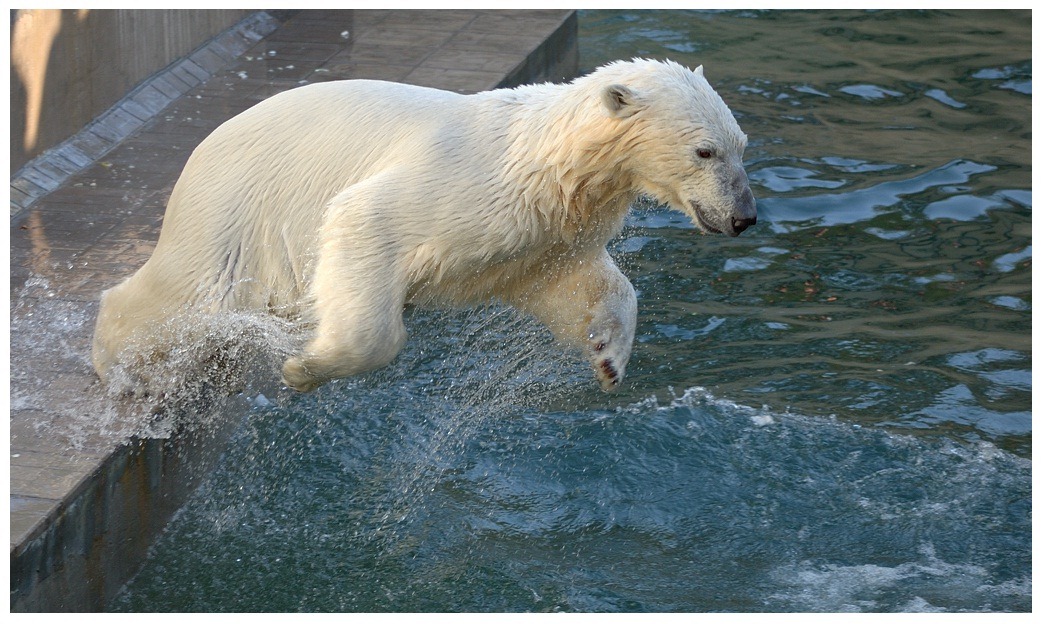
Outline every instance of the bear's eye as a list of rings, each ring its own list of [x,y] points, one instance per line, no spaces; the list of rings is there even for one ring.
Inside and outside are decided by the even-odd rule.
[[[708,159],[714,156],[714,151],[709,148],[698,148],[696,151],[697,156],[702,159]]]

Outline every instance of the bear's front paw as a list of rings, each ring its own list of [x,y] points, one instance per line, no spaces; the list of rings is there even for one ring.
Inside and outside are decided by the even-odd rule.
[[[291,357],[286,360],[282,368],[282,383],[289,387],[301,392],[309,392],[322,385],[322,381],[315,378],[309,373],[300,357]]]
[[[597,378],[603,390],[608,392],[616,390],[619,386],[622,379],[622,375],[610,358],[597,360],[594,365]]]
[[[625,344],[622,348],[613,340],[606,336],[599,337],[591,335],[590,346],[590,360],[597,379],[604,391],[615,391],[620,385],[624,376],[624,372],[629,356],[629,344]]]

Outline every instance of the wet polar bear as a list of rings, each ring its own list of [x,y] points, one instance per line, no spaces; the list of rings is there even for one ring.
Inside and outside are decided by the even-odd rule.
[[[620,232],[629,206],[642,193],[688,214],[700,230],[736,236],[757,221],[755,204],[741,160],[747,141],[730,111],[702,74],[675,63],[636,59],[612,63],[567,84],[540,84],[468,95],[380,81],[354,80],[313,84],[279,94],[226,121],[194,150],[173,190],[154,254],[132,277],[103,293],[93,343],[93,364],[104,382],[116,365],[128,366],[134,350],[162,354],[163,346],[190,334],[193,323],[186,320],[176,338],[168,320],[224,311],[268,312],[294,320],[306,333],[306,343],[282,363],[283,383],[306,392],[328,381],[381,367],[393,361],[407,337],[402,315],[406,304],[462,306],[496,299],[537,317],[562,342],[583,348],[603,389],[611,390],[622,381],[632,348],[637,310],[635,290],[605,250],[609,240]],[[140,374],[127,390],[141,391],[148,375]]]

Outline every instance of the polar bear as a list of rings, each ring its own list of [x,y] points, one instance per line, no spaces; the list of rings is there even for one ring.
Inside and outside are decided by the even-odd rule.
[[[756,209],[742,161],[747,139],[727,106],[704,77],[702,66],[692,71],[672,61],[615,61],[569,83],[531,85],[467,95],[382,81],[352,80],[311,84],[273,96],[223,123],[194,150],[172,192],[155,252],[135,274],[102,294],[92,348],[93,364],[104,382],[116,364],[126,365],[134,349],[158,350],[176,340],[169,319],[226,311],[269,312],[295,321],[308,338],[281,366],[284,384],[306,392],[326,382],[385,366],[394,359],[408,337],[402,315],[406,304],[464,306],[497,299],[537,318],[562,342],[583,349],[602,388],[610,391],[622,381],[631,352],[637,312],[636,292],[606,251],[607,242],[621,231],[628,208],[640,193],[688,214],[700,231],[736,236],[756,222]]]

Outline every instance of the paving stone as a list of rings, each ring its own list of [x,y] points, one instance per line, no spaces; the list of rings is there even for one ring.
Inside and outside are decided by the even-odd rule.
[[[450,40],[459,31],[449,30],[425,29],[419,26],[411,29],[388,26],[382,23],[361,31],[358,36],[353,39],[354,45],[363,46],[382,43],[403,44],[436,48]]]
[[[60,504],[59,500],[21,496],[12,494],[10,498],[10,514],[11,542],[12,548],[24,542],[40,529],[45,522],[46,518],[53,516],[57,511]]]
[[[407,65],[413,67],[417,66],[434,52],[431,48],[403,43],[382,42],[363,45],[349,45],[328,60],[327,66],[348,62],[365,62],[369,63]]]
[[[454,49],[446,46],[427,57],[424,62],[425,67],[447,70],[460,71],[470,71],[495,74],[501,77],[516,67],[520,60],[517,54],[488,52],[477,53],[474,48]]]
[[[22,452],[18,458],[12,458],[11,465],[10,486],[12,495],[42,499],[63,500],[72,492],[77,491],[98,468],[98,462],[92,458],[81,459],[48,453],[36,453]],[[40,465],[25,465],[24,462]]]
[[[180,96],[187,92],[191,87],[190,85],[174,75],[167,73],[152,81],[151,85],[165,96],[172,99]]]
[[[22,170],[24,178],[33,184],[35,188],[47,191],[53,190],[59,186],[60,182],[53,174],[53,172],[47,171],[46,163],[33,163]]]
[[[102,156],[113,147],[113,142],[93,132],[93,128],[89,128],[74,137],[69,143],[92,160]]]
[[[141,127],[142,120],[136,118],[125,110],[117,108],[112,110],[92,126],[92,132],[96,135],[112,144],[118,143],[129,136],[134,131]]]
[[[334,80],[361,79],[381,80],[397,82],[404,82],[410,74],[417,66],[413,65],[399,65],[363,60],[354,60],[333,64],[329,64],[313,72],[309,77],[310,81],[321,82]],[[259,90],[258,94],[268,96],[275,94],[265,90]]]
[[[449,69],[426,66],[422,66],[415,69],[406,76],[406,81],[414,85],[433,87],[463,93],[473,93],[494,88],[505,75],[501,72],[494,72],[472,71],[460,69]]]
[[[299,44],[310,43],[323,43],[344,44],[348,39],[341,34],[346,31],[350,32],[354,24],[353,20],[350,15],[344,14],[334,15],[330,14],[325,18],[311,19],[307,17],[296,17],[265,38],[276,50],[281,42],[291,42]]]
[[[258,51],[256,58],[263,58],[271,65],[275,64],[284,65],[289,62],[298,61],[308,61],[323,62],[344,49],[344,42],[338,43],[310,43],[288,42],[275,42],[253,48]]]
[[[199,77],[203,80],[209,78],[211,74],[224,69],[227,64],[227,60],[208,47],[206,47],[196,52],[189,57],[191,61],[205,72],[205,75]]]
[[[28,200],[32,197],[28,193],[21,189],[15,187],[12,183],[11,192],[11,203],[20,207],[28,204]]]
[[[473,10],[450,10],[430,11],[419,13],[393,11],[386,13],[380,22],[380,28],[385,29],[400,29],[406,31],[418,30],[449,31],[457,32],[465,28],[472,28],[479,21],[481,13]]]
[[[70,156],[76,157],[76,153],[70,153],[70,150],[56,150],[51,152],[46,162],[54,169],[56,175],[60,176],[62,181],[66,179],[71,175],[76,173],[89,164],[89,161],[77,160],[70,159]]]
[[[23,176],[11,182],[11,188],[31,197],[35,197],[46,193],[46,189],[35,182],[28,177]],[[44,181],[45,185],[48,182]]]
[[[104,435],[92,434],[75,441],[70,440],[68,436],[59,435],[55,433],[62,425],[61,421],[64,417],[61,413],[44,411],[39,409],[18,409],[11,412],[10,447],[11,461],[22,461],[20,455],[27,452],[56,455],[74,453],[78,457],[102,460],[111,452],[111,440]],[[30,458],[29,463],[36,461]]]

